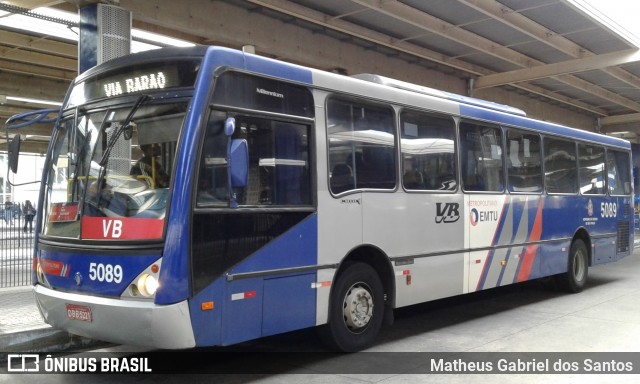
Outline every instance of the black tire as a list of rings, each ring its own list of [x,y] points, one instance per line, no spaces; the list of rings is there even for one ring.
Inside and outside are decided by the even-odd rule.
[[[384,317],[384,294],[381,281],[375,270],[367,264],[361,263],[356,263],[347,267],[338,277],[332,288],[329,307],[328,323],[320,328],[320,334],[324,342],[332,348],[345,352],[356,352],[368,347],[373,343],[380,331]]]
[[[573,293],[577,293],[582,291],[586,284],[588,276],[589,253],[583,240],[577,238],[572,244],[570,249],[568,263],[568,268],[567,272],[557,276],[557,282],[559,287],[564,290]]]

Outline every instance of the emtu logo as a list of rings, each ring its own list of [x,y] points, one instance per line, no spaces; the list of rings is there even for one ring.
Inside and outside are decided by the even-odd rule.
[[[470,212],[470,222],[472,226],[477,226],[481,222],[495,222],[499,219],[497,210],[487,211],[479,211],[475,208],[472,208]]]
[[[476,226],[478,223],[479,217],[479,213],[477,209],[475,208],[473,208],[470,213],[470,224],[471,222],[472,226]]]
[[[458,221],[460,217],[459,210],[459,203],[436,203],[437,214],[435,218],[435,222],[439,224],[442,223],[453,223]]]

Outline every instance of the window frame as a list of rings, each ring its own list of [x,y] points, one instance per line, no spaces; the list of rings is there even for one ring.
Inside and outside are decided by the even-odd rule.
[[[548,195],[557,195],[574,196],[579,195],[579,190],[578,161],[578,156],[577,141],[573,139],[550,135],[543,135],[542,138],[543,170],[544,174],[544,192]],[[574,166],[576,170],[575,185],[575,192],[550,192],[548,188],[549,188],[549,184],[547,174],[548,169],[547,164],[547,140],[561,141],[566,142],[573,145],[575,158],[574,162]]]
[[[605,167],[606,185],[605,190],[608,195],[614,197],[628,197],[633,195],[633,186],[634,182],[632,168],[633,170],[632,157],[632,153],[628,151],[606,147],[605,150]],[[618,194],[614,194],[609,184],[610,179],[609,176],[609,157],[611,153],[616,153],[623,154],[626,158],[627,169],[628,173],[626,175],[626,182],[630,183],[630,190],[628,193]],[[619,172],[618,168],[616,168],[616,176],[618,176]],[[616,177],[616,181],[617,183],[620,179]]]
[[[606,148],[602,145],[591,143],[578,141],[577,144],[577,154],[578,176],[578,191],[581,196],[590,196],[601,197],[607,195],[607,186],[608,182],[607,178],[607,163]],[[582,176],[583,172],[582,159],[582,150],[588,148],[597,149],[601,150],[603,160],[601,173],[603,186],[602,187],[602,193],[586,193],[582,191],[582,190],[586,184],[583,183]]]
[[[468,194],[490,194],[497,195],[502,194],[507,195],[506,184],[506,165],[504,144],[505,140],[505,133],[503,127],[499,125],[487,122],[469,119],[461,119],[458,123],[457,128],[458,132],[459,172],[459,178],[462,191]],[[501,152],[500,167],[496,167],[492,169],[500,169],[501,174],[501,188],[494,190],[479,190],[469,189],[465,180],[466,176],[467,158],[464,152],[466,149],[463,143],[464,140],[462,132],[463,128],[463,124],[468,124],[496,130],[500,133],[499,147]]]
[[[327,182],[327,188],[331,195],[335,197],[365,191],[371,191],[384,193],[388,193],[397,191],[399,187],[398,168],[398,151],[399,147],[398,128],[398,114],[396,109],[392,103],[369,99],[364,97],[353,96],[337,93],[329,94],[325,99],[326,146]],[[357,169],[354,172],[352,166],[350,171],[352,177],[356,174],[352,182],[353,187],[338,191],[334,191],[332,187],[332,181],[334,168],[343,163],[338,163],[332,164],[332,150],[331,141],[330,122],[335,119],[335,115],[330,114],[332,110],[331,105],[332,102],[354,105],[362,109],[369,107],[380,111],[389,110],[389,121],[391,125],[389,132],[392,136],[391,158],[393,162],[389,169],[393,171],[393,186],[386,188],[379,188],[363,186],[358,186]],[[359,130],[352,130],[340,132],[355,132]],[[353,119],[351,122],[353,129]],[[381,181],[384,183],[391,180],[387,181]],[[345,168],[345,173],[348,172]]]
[[[543,136],[538,132],[525,129],[518,127],[504,127],[504,146],[505,156],[504,154],[506,191],[510,194],[521,195],[541,195],[545,193],[545,184],[544,161],[544,153]],[[540,186],[540,190],[536,192],[528,191],[515,191],[511,189],[510,174],[511,168],[509,162],[510,155],[509,132],[516,132],[525,135],[537,136],[539,143],[539,148],[538,155],[539,153]]]
[[[203,127],[202,138],[199,148],[198,159],[193,178],[193,208],[198,211],[214,209],[218,210],[223,209],[239,210],[237,209],[266,210],[314,210],[317,204],[316,183],[317,172],[315,168],[316,161],[315,148],[315,126],[312,119],[296,116],[283,115],[267,112],[233,108],[213,104],[209,107]],[[216,202],[207,202],[198,199],[198,187],[201,181],[201,173],[204,167],[205,143],[209,126],[211,119],[216,113],[248,119],[260,119],[287,124],[301,125],[307,127],[307,164],[303,167],[308,170],[307,174],[308,202],[303,204],[238,204],[237,208],[230,208],[230,200],[224,200]],[[228,164],[225,153],[225,161],[224,168],[228,170]],[[229,185],[227,184],[226,194],[229,198]],[[237,130],[242,129],[238,126]]]
[[[460,177],[458,133],[458,125],[456,120],[453,115],[443,114],[411,108],[402,108],[398,113],[398,136],[399,143],[398,150],[400,170],[398,174],[400,178],[400,184],[405,192],[410,193],[452,194],[458,193],[461,189],[460,184]],[[407,113],[415,115],[419,115],[423,118],[431,118],[439,120],[443,122],[448,120],[451,124],[450,128],[452,135],[451,139],[453,142],[453,151],[452,155],[453,161],[451,168],[454,177],[455,187],[450,189],[409,188],[405,183],[405,177],[406,173],[405,166],[405,157],[402,144],[405,119]],[[442,177],[439,173],[437,177]]]

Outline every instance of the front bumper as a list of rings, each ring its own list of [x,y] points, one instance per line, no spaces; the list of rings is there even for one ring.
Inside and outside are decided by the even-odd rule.
[[[191,322],[188,301],[183,301],[175,304],[162,306],[149,302],[106,298],[56,291],[37,284],[34,291],[38,307],[45,321],[52,326],[80,336],[121,344],[151,347],[163,349],[181,349],[195,347],[195,339]],[[72,320],[67,315],[67,305],[72,305],[89,307],[91,311],[91,321]]]

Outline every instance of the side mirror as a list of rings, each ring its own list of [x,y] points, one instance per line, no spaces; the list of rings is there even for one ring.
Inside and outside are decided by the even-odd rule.
[[[233,134],[235,130],[235,118],[231,117],[228,117],[225,122],[225,134],[227,137],[231,137]]]
[[[248,144],[246,140],[242,139],[235,139],[231,141],[229,149],[229,180],[231,188],[245,188],[248,183],[249,163]]]
[[[11,141],[8,146],[8,152],[9,168],[14,174],[17,173],[19,156],[21,143],[21,138],[19,134],[16,134]]]
[[[16,130],[26,127],[32,124],[41,123],[54,123],[57,119],[58,109],[49,109],[47,110],[40,110],[22,113],[10,117],[5,123],[8,156],[8,165],[7,174],[11,171],[15,174],[18,169],[18,163],[21,146],[21,138],[20,134],[16,133],[13,138],[9,141],[9,132],[17,132]],[[22,183],[14,183],[7,177],[7,182],[13,186],[21,186],[23,185],[39,183],[41,181],[30,181]],[[56,117],[48,117],[49,115],[55,113]]]
[[[133,135],[133,128],[137,125],[133,122],[132,122],[123,128],[123,136],[126,141],[132,140],[131,139]]]

